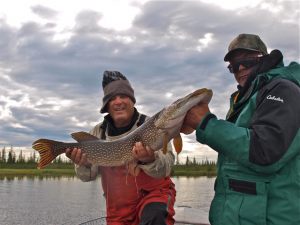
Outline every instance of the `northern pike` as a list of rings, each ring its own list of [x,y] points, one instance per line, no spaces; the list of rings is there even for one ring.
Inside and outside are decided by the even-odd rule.
[[[133,161],[134,160],[132,152],[133,147],[136,142],[142,142],[144,146],[148,146],[155,151],[162,149],[165,154],[167,150],[167,145],[170,140],[173,139],[174,146],[177,153],[181,152],[182,146],[182,140],[180,135],[180,131],[187,112],[194,106],[201,103],[209,103],[212,97],[212,90],[204,88],[195,91],[182,98],[177,100],[154,115],[147,120],[139,127],[127,135],[119,139],[112,141],[101,140],[91,134],[84,132],[80,132],[72,133],[71,136],[78,142],[72,143],[68,143],[45,139],[39,139],[32,143],[32,148],[38,151],[40,155],[40,159],[38,164],[38,168],[43,168],[49,164],[59,155],[65,152],[67,148],[80,148],[84,154],[86,152],[87,159],[93,164],[101,166],[120,166]]]

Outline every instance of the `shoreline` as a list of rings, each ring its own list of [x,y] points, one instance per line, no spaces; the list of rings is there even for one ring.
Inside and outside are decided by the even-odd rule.
[[[0,171],[0,178],[7,177],[18,177],[27,176],[48,177],[57,177],[64,176],[75,177],[76,175],[74,169],[75,168],[64,168],[38,169],[10,168],[1,168]],[[205,171],[207,170],[192,170],[186,171],[182,170],[178,170],[174,168],[171,173],[171,177],[185,176],[189,176],[193,177],[202,176],[212,177],[216,176],[216,172],[213,170]]]

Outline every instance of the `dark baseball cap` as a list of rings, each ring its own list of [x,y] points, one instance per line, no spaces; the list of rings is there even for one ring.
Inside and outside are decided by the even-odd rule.
[[[250,34],[239,34],[237,37],[232,40],[228,47],[228,53],[225,55],[224,60],[225,61],[229,61],[233,53],[238,50],[246,50],[259,52],[263,54],[263,55],[267,55],[268,54],[266,45],[264,43],[260,38],[258,35]]]

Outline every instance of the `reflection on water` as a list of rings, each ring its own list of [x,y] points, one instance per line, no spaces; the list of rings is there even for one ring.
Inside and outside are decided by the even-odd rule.
[[[39,180],[48,180],[46,179],[54,180],[59,179],[57,180],[64,179],[76,179],[76,177],[72,176],[45,176],[39,175],[41,176],[33,175],[0,175],[0,181],[9,180],[7,181],[16,180],[24,180],[22,179],[34,180],[38,179]]]
[[[105,215],[105,205],[100,183],[100,179],[90,182],[82,182],[75,177],[5,177],[0,180],[0,197],[1,201],[0,208],[0,224],[6,225],[17,224],[23,225],[33,224],[46,225],[55,224],[74,225],[91,219],[100,217]],[[207,212],[213,195],[213,188],[214,178],[200,177],[180,177],[178,178],[173,178],[177,191],[176,202],[176,206],[187,206]]]
[[[176,206],[188,206],[197,209],[201,209],[208,213],[210,204],[213,197],[214,191],[213,193],[214,182],[215,178],[199,177],[181,177],[177,178],[173,178],[173,180],[175,184],[177,192],[176,201]]]

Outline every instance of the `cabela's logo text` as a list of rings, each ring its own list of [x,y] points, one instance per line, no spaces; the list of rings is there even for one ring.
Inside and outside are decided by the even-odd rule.
[[[277,101],[284,103],[283,99],[279,98],[281,97],[277,97],[270,95],[269,96],[268,94],[267,99]]]

